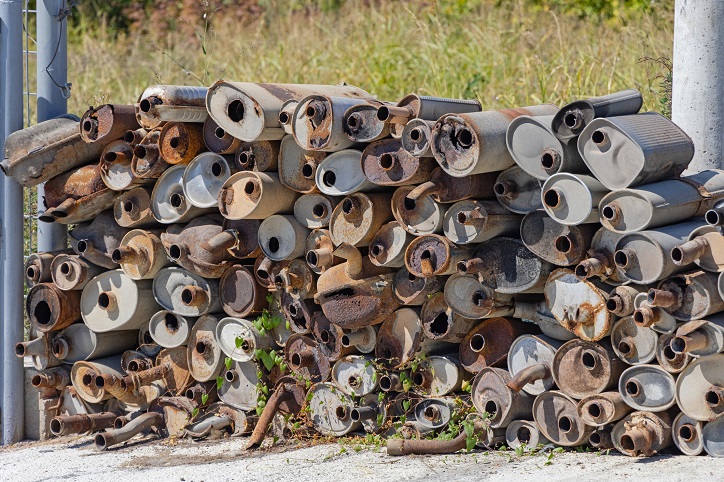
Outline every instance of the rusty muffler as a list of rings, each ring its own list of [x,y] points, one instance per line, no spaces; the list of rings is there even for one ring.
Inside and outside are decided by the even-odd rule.
[[[386,139],[369,144],[364,150],[362,156],[362,168],[366,177],[375,184],[386,186],[399,186],[420,184],[429,180],[432,172],[438,165],[430,155],[426,157],[415,157],[403,148],[400,141],[396,139]]]
[[[596,118],[629,115],[638,113],[643,104],[642,94],[635,89],[630,89],[598,97],[575,101],[564,106],[557,112],[552,123],[552,128],[559,139],[566,140],[579,136],[586,126]]]
[[[116,200],[113,211],[114,217],[118,225],[125,228],[146,228],[154,226],[156,222],[151,209],[151,189],[146,187],[137,187],[122,193]]]
[[[62,291],[54,283],[39,283],[29,290],[25,305],[28,319],[33,327],[40,332],[56,331],[70,326],[81,318],[80,299],[81,291]]]
[[[120,245],[112,254],[112,259],[118,263],[126,275],[132,279],[138,280],[143,279],[153,279],[160,270],[172,263],[167,257],[160,235],[161,230],[147,230],[135,229],[128,232],[123,238]]]
[[[579,400],[589,396],[601,393],[617,386],[621,374],[626,367],[625,363],[618,358],[607,341],[601,341],[596,343],[580,340],[572,340],[562,345],[557,351],[551,368],[557,385],[566,395]]]
[[[543,259],[558,266],[568,266],[580,263],[584,261],[598,226],[594,224],[570,225],[562,225],[542,211],[533,211],[525,216],[519,224],[521,238],[526,247],[532,252]]]
[[[669,412],[654,413],[643,411],[633,412],[617,423],[612,430],[612,438],[616,449],[623,454],[636,457],[640,455],[651,456],[673,444],[671,428],[674,411],[673,409]]]

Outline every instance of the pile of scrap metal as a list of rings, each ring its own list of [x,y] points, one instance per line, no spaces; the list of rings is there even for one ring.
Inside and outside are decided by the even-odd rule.
[[[534,448],[542,444],[612,448],[629,455],[648,455],[676,446],[682,453],[724,456],[724,304],[720,274],[724,267],[724,172],[712,170],[682,176],[695,151],[690,138],[669,120],[655,113],[640,113],[642,95],[632,90],[570,103],[487,111],[476,101],[408,95],[396,103],[382,102],[358,87],[220,82],[210,87],[150,86],[133,105],[106,105],[88,110],[81,119],[64,115],[8,137],[2,170],[26,188],[45,182],[43,221],[70,224],[69,250],[33,254],[27,261],[27,315],[32,326],[31,341],[17,345],[17,356],[30,356],[40,373],[32,380],[44,397],[58,400],[50,428],[55,435],[92,432],[101,450],[148,430],[164,436],[252,435],[247,445],[257,447],[278,415],[331,437],[366,431],[389,437],[388,453],[447,453],[462,449],[472,436],[480,445]],[[442,431],[458,436],[447,441],[430,440]]]

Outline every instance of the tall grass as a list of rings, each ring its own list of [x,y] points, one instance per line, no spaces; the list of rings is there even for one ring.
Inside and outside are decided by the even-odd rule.
[[[523,0],[467,2],[452,0],[392,2],[350,1],[331,11],[312,9],[291,11],[284,8],[285,2],[266,0],[266,13],[254,21],[233,23],[224,18],[224,10],[201,4],[193,17],[179,20],[195,28],[195,34],[171,33],[156,35],[151,24],[146,33],[114,37],[108,30],[85,19],[70,35],[69,70],[74,92],[69,108],[80,113],[89,106],[105,102],[133,102],[148,84],[159,83],[200,85],[222,77],[228,80],[303,83],[352,83],[386,100],[396,100],[410,91],[430,95],[478,98],[487,109],[551,102],[561,104],[582,96],[599,95],[626,88],[638,88],[644,95],[646,110],[660,110],[662,65],[642,58],[671,57],[673,30],[673,12],[658,9],[625,21],[601,22],[529,7],[530,3]]]

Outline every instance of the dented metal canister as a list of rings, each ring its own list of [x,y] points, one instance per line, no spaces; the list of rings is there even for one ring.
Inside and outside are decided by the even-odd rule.
[[[45,184],[43,203],[46,210],[38,215],[38,220],[45,222],[56,222],[64,224],[75,224],[91,220],[101,212],[109,209],[113,206],[118,193],[108,188],[102,180],[100,165],[96,164],[90,164],[66,172],[49,180]]]
[[[643,104],[643,99],[641,93],[634,89],[630,89],[598,97],[575,101],[561,108],[556,114],[552,124],[552,128],[558,137],[563,140],[574,138],[580,135],[584,128],[596,118],[628,115],[638,113]]]
[[[63,290],[82,290],[91,280],[91,279],[105,271],[106,269],[86,261],[77,255],[66,254],[62,254],[55,257],[51,266],[51,273],[53,282],[59,288]]]
[[[314,383],[323,382],[329,379],[331,374],[331,367],[330,362],[317,342],[311,338],[300,334],[293,334],[287,341],[284,348],[284,353],[289,367],[293,373],[304,378]]]
[[[72,115],[63,115],[17,131],[7,137],[5,144],[4,158],[0,165],[4,174],[11,177],[23,187],[33,187],[65,172],[98,159],[103,149],[103,143],[87,143],[82,140],[79,127],[79,117]]]
[[[522,115],[539,115],[554,114],[557,109],[555,105],[540,105],[519,108],[461,114],[449,113],[442,115],[438,120],[433,130],[431,148],[436,160],[447,173],[455,177],[464,177],[471,174],[500,171],[515,165],[506,145],[506,130],[513,119]]]
[[[158,303],[162,308],[183,316],[195,317],[210,313],[215,313],[221,311],[221,304],[219,296],[219,281],[215,279],[205,279],[180,267],[170,266],[159,271],[153,281],[153,295]],[[157,312],[160,308],[153,311],[153,313]]]
[[[365,177],[375,184],[387,186],[399,186],[419,184],[428,181],[433,170],[438,167],[433,157],[415,157],[403,148],[399,140],[395,139],[385,139],[370,144],[363,150],[361,163]]]
[[[703,226],[692,231],[689,236],[688,241],[673,248],[670,253],[673,262],[678,265],[689,265],[692,261],[699,267],[707,271],[718,272],[724,271],[724,236],[719,229],[713,226]]]
[[[159,305],[155,302],[151,288],[152,284],[150,280],[133,280],[120,270],[112,270],[95,277],[83,290],[79,305],[83,320],[90,329],[97,333],[124,330],[137,330],[149,320],[153,314],[160,310]]]
[[[624,402],[635,410],[640,410],[652,412],[660,412],[668,409],[675,404],[675,379],[673,375],[657,365],[639,365],[628,368],[622,373],[618,383],[618,388]]]
[[[614,261],[628,279],[637,284],[649,284],[686,270],[690,265],[675,265],[669,254],[674,247],[681,244],[687,240],[690,233],[695,229],[702,226],[704,222],[699,218],[687,222],[663,227],[657,229],[626,234],[617,242],[614,257]]]
[[[159,270],[173,263],[167,256],[160,236],[161,230],[147,230],[135,229],[128,232],[122,239],[121,244],[112,254],[112,260],[118,263],[126,275],[134,280],[147,279],[153,279]]]
[[[562,345],[556,353],[552,366],[553,375],[557,385],[566,395],[579,400],[588,396],[604,392],[617,386],[621,374],[627,366],[616,356],[607,340],[603,340],[597,343],[580,340],[572,340]]]
[[[551,176],[543,183],[541,196],[543,207],[549,215],[561,224],[573,225],[599,222],[598,206],[602,198],[608,193],[608,189],[601,184],[596,178],[585,174],[558,173]]]
[[[218,205],[219,194],[225,182],[236,170],[233,166],[231,157],[212,153],[202,153],[191,160],[186,167],[181,180],[184,194],[189,203],[199,208],[210,208]]]
[[[694,145],[690,137],[666,117],[653,112],[643,114],[597,119],[589,123],[578,138],[578,150],[592,173],[609,189],[615,190],[677,177],[686,169],[694,154]]]
[[[184,194],[182,180],[186,165],[175,165],[165,171],[155,184],[151,198],[151,209],[156,220],[160,223],[165,224],[180,223],[187,222],[209,211],[194,206],[189,202]]]
[[[673,444],[671,429],[673,416],[676,412],[672,410],[656,413],[644,411],[633,412],[617,423],[612,430],[612,439],[617,450],[626,455],[633,456],[644,455],[649,457]]]
[[[127,131],[140,127],[135,116],[135,108],[133,105],[111,104],[105,104],[97,107],[90,107],[83,115],[80,122],[80,134],[82,139],[88,143],[106,143],[122,138]]]
[[[81,311],[79,304],[80,296],[80,291],[62,291],[54,283],[39,283],[31,288],[25,300],[25,308],[28,319],[33,327],[40,332],[56,331],[69,326],[80,319]]]
[[[575,140],[564,141],[557,138],[551,126],[554,116],[520,116],[514,119],[507,128],[506,139],[508,150],[518,166],[537,179],[544,180],[557,172],[586,173],[588,169],[578,152]]]
[[[551,390],[542,393],[536,397],[532,408],[534,421],[543,435],[553,443],[565,447],[571,447],[579,445],[586,441],[595,428],[585,424],[578,415],[576,401],[569,397],[564,392]]]
[[[276,140],[284,138],[285,132],[280,121],[280,116],[285,102],[292,100],[300,101],[309,95],[322,94],[328,96],[339,96],[366,100],[373,98],[370,94],[359,88],[344,84],[336,86],[301,84],[286,84],[235,82],[219,80],[209,88],[206,100],[206,106],[209,114],[221,128],[235,137],[247,142],[258,140]]]
[[[538,256],[551,263],[560,266],[568,266],[582,262],[585,258],[598,227],[593,224],[571,225],[564,225],[552,218],[544,211],[532,211],[525,216],[520,223],[520,235],[525,246]]]
[[[279,182],[279,178],[276,174],[248,171],[243,171],[231,175],[224,183],[218,195],[218,204],[221,214],[228,219],[265,219],[274,214],[281,213],[291,213],[295,202],[299,194],[287,188]]]
[[[324,315],[322,311],[316,311],[312,316],[310,326],[311,332],[325,356],[333,363],[344,357],[357,353],[351,339],[347,337],[346,344],[342,344],[342,339],[347,336],[342,328],[331,323]],[[367,353],[374,350],[374,344],[376,340],[376,331],[372,326],[353,332],[366,339],[367,348],[371,348]],[[289,328],[293,328],[291,322]],[[296,328],[294,331],[300,331]]]
[[[509,318],[498,317],[485,320],[470,330],[460,343],[459,350],[460,362],[465,369],[474,374],[487,367],[500,366],[505,364],[511,346],[518,337],[527,333],[538,333],[534,325]]]
[[[347,196],[335,207],[330,219],[330,229],[332,240],[335,245],[346,243],[360,247],[368,246],[370,242],[382,225],[391,220],[393,215],[390,205],[391,193],[356,193]]]
[[[530,293],[542,293],[548,274],[551,270],[550,264],[534,255],[519,239],[504,237],[496,237],[478,245],[472,257],[468,256],[469,259],[458,262],[457,269],[459,273],[474,275],[484,284],[501,294]]]
[[[136,114],[138,121],[143,127],[152,128],[159,126],[162,122],[190,122],[203,123],[209,115],[204,104],[208,89],[204,87],[171,85],[151,85],[139,97],[136,109]]]
[[[151,207],[151,189],[146,187],[139,186],[123,193],[116,199],[114,206],[113,214],[117,224],[122,227],[129,228],[144,228],[152,226],[156,224]]]
[[[609,230],[619,233],[627,233],[674,224],[687,220],[695,216],[702,216],[713,206],[716,201],[724,196],[724,171],[707,170],[690,176],[639,186],[633,189],[621,189],[607,194],[600,202],[599,210],[601,223]]]

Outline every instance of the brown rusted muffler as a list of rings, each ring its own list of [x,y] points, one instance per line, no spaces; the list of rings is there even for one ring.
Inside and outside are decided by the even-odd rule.
[[[137,129],[139,125],[135,115],[135,107],[132,105],[114,104],[105,104],[98,107],[90,107],[83,115],[80,122],[80,134],[82,139],[88,143],[106,143],[122,138],[127,131]]]
[[[494,187],[496,183],[499,173],[486,173],[473,175],[462,178],[456,178],[449,175],[441,168],[437,166],[432,172],[428,179],[406,195],[406,198],[416,201],[419,197],[430,196],[437,202],[442,203],[451,203],[469,199],[488,199],[496,197]]]
[[[86,143],[81,139],[78,116],[64,115],[37,124],[28,128],[19,130],[7,137],[5,144],[4,160],[0,164],[2,171],[24,187],[32,187],[68,171],[98,159],[103,149],[103,143]]]
[[[427,277],[445,275],[455,273],[459,263],[465,263],[472,257],[474,247],[458,247],[446,237],[433,234],[428,234],[414,239],[407,248],[405,254],[405,265],[409,272],[418,277]]]
[[[187,164],[198,154],[204,150],[203,133],[202,131],[203,125],[196,123],[169,122],[164,125],[159,134],[158,145],[160,155],[167,163],[172,165],[179,164]]]
[[[52,278],[57,287],[63,290],[81,290],[89,283],[92,278],[105,271],[105,268],[92,264],[86,261],[77,255],[65,254],[56,257],[53,261],[51,268]]]
[[[64,250],[45,252],[34,253],[29,256],[25,262],[24,269],[26,286],[30,288],[36,284],[52,281],[52,261],[58,256],[65,254],[71,254],[73,250],[64,249]]]
[[[615,355],[608,341],[600,341],[596,343],[575,339],[564,343],[557,351],[552,364],[553,375],[557,385],[566,395],[579,400],[589,396],[598,394],[617,386],[621,374],[627,365]]]
[[[362,153],[362,168],[365,175],[370,181],[376,184],[386,186],[394,186],[413,185],[428,181],[437,164],[433,157],[415,157],[403,148],[399,140],[395,139],[386,139],[369,144]]]
[[[610,392],[604,392],[582,398],[578,404],[577,408],[580,419],[589,426],[601,426],[613,423],[621,419],[634,409],[627,405],[618,391],[612,391]]]
[[[153,215],[151,208],[151,188],[143,187],[139,186],[123,193],[116,199],[113,212],[117,224],[126,228],[145,228],[153,226],[157,223]]]
[[[56,331],[71,325],[81,319],[80,303],[81,291],[62,291],[52,283],[42,283],[36,285],[29,291],[26,301],[26,312],[31,325],[40,332]]]
[[[390,205],[391,193],[372,194],[368,193],[354,193],[344,198],[335,208],[330,219],[330,231],[334,244],[338,246],[345,243],[360,247],[368,246],[370,242],[382,225],[392,220],[392,213]]]
[[[398,299],[401,305],[412,306],[421,306],[430,295],[441,290],[445,281],[444,277],[427,277],[429,278],[417,277],[412,274],[404,266],[394,275],[393,284],[394,296]]]
[[[369,99],[367,103],[354,105],[347,110],[344,114],[344,131],[351,140],[357,142],[373,142],[389,136],[389,125],[381,121],[377,117],[377,111],[380,106],[392,104]],[[286,123],[282,119],[283,112],[279,115],[283,125]]]
[[[332,240],[330,231],[326,229],[320,229],[318,228],[311,231],[307,238],[305,247],[306,251],[305,256],[307,263],[314,272],[320,274],[335,265],[339,264],[343,260],[332,255],[335,248]]]
[[[661,282],[657,289],[650,289],[647,296],[648,304],[655,307],[660,307],[679,321],[688,321],[700,319],[717,312],[724,310],[724,301],[721,297],[718,288],[718,274],[702,271],[694,271],[694,272],[673,276]],[[647,313],[640,309],[634,312],[634,320],[644,322]]]
[[[525,246],[538,256],[547,261],[558,266],[570,266],[584,261],[594,235],[597,231],[598,226],[594,224],[570,225],[564,225],[559,223],[542,211],[533,211],[525,216],[520,224],[520,235]]]
[[[134,146],[133,153],[133,157],[131,166],[133,175],[138,178],[145,179],[158,179],[170,165],[161,157],[159,147],[160,129],[149,131],[146,135],[139,143]]]
[[[321,274],[317,282],[317,292],[314,299],[322,308],[325,315],[331,322],[344,328],[355,329],[374,324],[380,323],[397,308],[398,302],[393,295],[393,274],[389,269],[373,265],[368,259],[362,257],[358,249],[344,242],[333,252],[335,256],[347,259],[345,263],[332,267]]]
[[[179,225],[171,225],[167,231],[160,236],[169,258],[183,268],[206,278],[219,278],[230,265],[232,257],[228,249],[236,240],[232,233],[227,233],[229,239],[221,239],[215,237],[223,232],[222,226],[223,218],[218,214],[210,214],[205,216],[197,217],[185,226]]]
[[[118,262],[126,275],[134,280],[147,279],[153,279],[158,272],[163,268],[170,265],[172,261],[167,258],[165,250],[160,238],[161,230],[145,230],[135,229],[128,232],[123,238],[120,246],[112,252],[112,260]]]
[[[616,449],[623,454],[636,457],[640,455],[651,456],[672,445],[673,443],[671,428],[673,417],[676,413],[675,408],[668,411],[655,413],[641,411],[631,413],[615,425],[612,431],[612,438]]]
[[[549,369],[544,365],[535,365],[536,369],[543,366],[539,373],[534,373],[534,370],[523,370],[515,378],[511,377],[508,371],[500,368],[487,367],[480,371],[476,376],[472,384],[471,399],[479,414],[488,413],[490,426],[494,428],[505,428],[514,420],[528,420],[532,418],[533,397],[521,390],[524,385],[536,377],[543,378]]]
[[[50,430],[53,435],[60,436],[97,432],[114,427],[114,422],[118,417],[118,413],[112,412],[102,412],[98,413],[70,415],[63,415],[54,417],[50,423]]]
[[[280,141],[257,141],[253,142],[242,142],[235,153],[235,160],[238,170],[264,172],[277,171],[280,149]]]
[[[64,224],[74,224],[88,221],[94,218],[101,212],[113,206],[118,193],[108,188],[102,180],[100,164],[92,164],[69,171],[50,180],[45,183],[44,202],[45,211],[37,217],[42,222],[56,222]]]
[[[503,366],[506,362],[510,347],[515,339],[524,334],[538,332],[535,326],[515,319],[498,317],[485,320],[467,333],[460,343],[459,350],[460,362],[465,369],[472,373],[476,373],[487,367]]]

